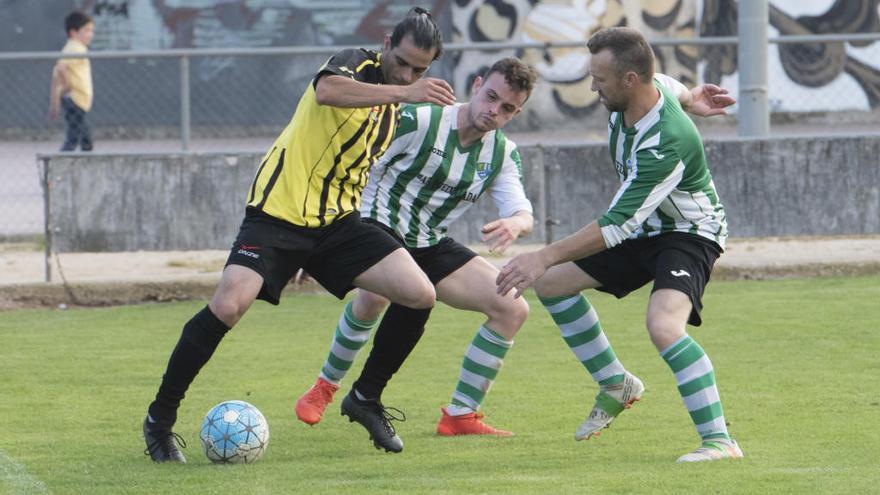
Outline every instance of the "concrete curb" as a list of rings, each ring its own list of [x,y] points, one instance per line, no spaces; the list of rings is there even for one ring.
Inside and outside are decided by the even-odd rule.
[[[0,286],[0,310],[16,309],[34,307],[96,307],[126,305],[159,302],[168,302],[194,300],[210,300],[219,282],[219,277],[201,277],[197,279],[186,279],[159,281],[76,282],[67,284],[59,283],[40,283],[16,284]],[[301,285],[290,284],[282,294],[311,293],[325,293],[324,289],[316,282],[308,282]]]
[[[153,280],[100,281],[89,282],[12,284],[0,286],[0,310],[40,307],[94,307],[194,300],[209,300],[217,286],[219,275],[203,275],[198,277],[159,281]],[[880,275],[880,261],[873,262],[810,263],[785,265],[741,266],[716,266],[712,276],[712,281],[763,280],[821,277],[863,276]],[[327,294],[321,286],[313,281],[299,285],[289,284],[283,294]]]
[[[867,276],[880,275],[880,262],[840,262],[838,263],[811,263],[788,265],[742,266],[716,266],[712,274],[712,280],[736,281],[741,280],[765,280],[803,278],[838,277]]]

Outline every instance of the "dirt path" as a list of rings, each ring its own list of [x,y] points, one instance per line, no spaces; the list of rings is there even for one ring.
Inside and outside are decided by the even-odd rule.
[[[50,264],[53,282],[45,283],[45,256],[39,245],[0,245],[0,308],[66,304],[101,305],[206,298],[213,292],[226,258],[227,251],[185,251],[106,253],[66,253],[53,258]],[[712,279],[759,279],[866,274],[880,274],[880,236],[736,239],[730,241],[726,252],[719,260]],[[535,245],[520,245],[511,249],[507,256],[491,256],[479,247],[474,248],[500,267],[512,255],[540,247]],[[321,291],[320,286],[310,285],[305,287],[291,286],[289,290]]]

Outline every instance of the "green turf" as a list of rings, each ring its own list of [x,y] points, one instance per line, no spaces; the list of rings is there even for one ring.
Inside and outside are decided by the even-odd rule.
[[[294,420],[293,400],[312,383],[321,365],[342,304],[328,296],[298,296],[285,299],[279,308],[257,303],[199,376],[183,404],[177,429],[189,442],[187,466],[155,465],[142,454],[141,422],[182,325],[202,304],[186,303],[98,309],[24,310],[0,314],[0,493],[178,493],[182,494],[369,493],[869,493],[880,487],[880,331],[880,277],[754,282],[714,282],[705,297],[704,327],[690,330],[714,362],[726,417],[747,458],[742,461],[676,465],[677,456],[697,446],[697,436],[676,391],[672,375],[649,342],[643,326],[647,292],[643,290],[621,301],[593,292],[588,293],[622,362],[646,382],[646,396],[598,439],[575,443],[573,433],[591,405],[596,387],[560,338],[547,313],[530,297],[532,312],[483,408],[491,424],[517,432],[513,438],[437,438],[432,430],[454,387],[462,355],[482,318],[438,306],[423,340],[385,394],[385,403],[405,410],[408,420],[397,428],[405,441],[405,451],[397,456],[373,450],[365,431],[338,415],[339,396],[319,425],[311,428]],[[268,454],[256,465],[212,466],[201,453],[196,433],[205,411],[225,399],[244,399],[258,406],[272,425]],[[359,371],[364,352],[353,368]]]

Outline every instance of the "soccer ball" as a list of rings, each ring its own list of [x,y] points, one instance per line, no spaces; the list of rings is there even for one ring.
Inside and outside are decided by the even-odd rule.
[[[267,421],[260,411],[254,406],[244,401],[233,400],[219,403],[207,413],[200,430],[200,440],[206,455],[213,463],[252,463],[258,460],[265,452],[269,439],[269,430]]]

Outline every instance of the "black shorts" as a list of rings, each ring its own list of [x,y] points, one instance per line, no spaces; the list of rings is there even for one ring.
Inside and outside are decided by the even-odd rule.
[[[281,292],[298,270],[302,268],[332,294],[341,299],[353,288],[352,281],[363,272],[400,247],[399,242],[380,229],[362,222],[357,212],[351,213],[327,226],[315,228],[297,226],[273,217],[254,209],[248,208],[237,237],[226,263],[245,266],[259,273],[264,278],[263,286],[257,298],[278,305]]]
[[[723,250],[716,243],[693,234],[672,232],[652,237],[627,240],[612,248],[573,262],[602,285],[597,289],[620,298],[654,280],[653,291],[668,288],[677,290],[689,296],[693,306],[688,322],[696,327],[701,325],[702,296],[715,262]]]
[[[432,284],[436,286],[440,281],[463,266],[478,255],[473,251],[449,237],[445,237],[433,246],[421,248],[406,248],[421,269],[428,277]],[[405,248],[405,243],[396,232],[383,224],[371,219],[363,219],[363,223],[368,223],[382,229],[397,240]]]

